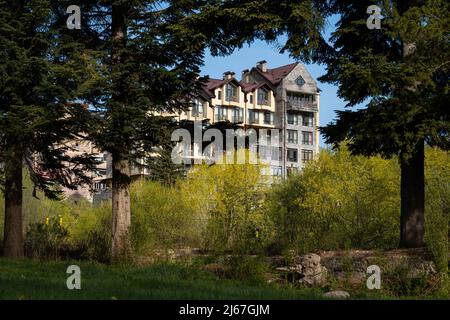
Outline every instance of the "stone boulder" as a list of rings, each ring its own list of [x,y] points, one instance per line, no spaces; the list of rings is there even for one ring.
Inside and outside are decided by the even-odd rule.
[[[310,253],[298,257],[296,264],[292,266],[284,267],[277,268],[277,270],[284,274],[285,278],[291,281],[309,286],[314,286],[326,284],[327,270],[325,267],[320,264],[321,257],[316,254]]]
[[[341,290],[334,290],[336,291],[331,291],[324,294],[324,297],[330,299],[346,299],[350,298],[350,294],[348,292]]]

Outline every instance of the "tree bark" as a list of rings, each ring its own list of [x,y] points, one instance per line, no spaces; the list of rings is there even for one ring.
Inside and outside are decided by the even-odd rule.
[[[115,261],[122,259],[130,253],[129,231],[131,220],[130,191],[129,190],[131,181],[130,174],[130,167],[127,160],[122,160],[118,157],[113,156],[112,197],[112,259]]]
[[[130,193],[131,174],[130,170],[129,161],[122,156],[122,152],[127,151],[120,148],[112,153],[112,257],[113,261],[121,260],[130,253],[129,230],[131,222]],[[126,28],[126,16],[128,9],[124,1],[123,3],[113,4],[112,9],[112,36],[113,40],[112,51],[112,68],[113,72],[118,72],[117,75],[121,75],[120,70],[123,59],[123,50],[126,46],[127,29]],[[115,124],[115,130],[121,131],[123,127],[121,114],[124,110],[126,106],[125,85],[126,79],[116,78],[113,84],[112,105],[111,103],[113,121]]]
[[[5,203],[4,236],[4,256],[11,258],[23,258],[24,254],[23,226],[22,217],[22,160],[21,153],[13,148],[12,147],[5,158],[5,178],[4,193]]]
[[[407,248],[415,248],[424,246],[424,209],[425,189],[424,166],[424,142],[422,139],[417,145],[412,156],[409,160],[401,159],[401,200],[400,247]]]

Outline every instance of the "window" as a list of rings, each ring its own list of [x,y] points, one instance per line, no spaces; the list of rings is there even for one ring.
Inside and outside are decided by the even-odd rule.
[[[258,89],[258,104],[261,105],[269,105],[269,95],[268,91],[262,88]]]
[[[264,115],[264,124],[273,125],[274,123],[274,114],[271,112],[265,112]]]
[[[200,101],[196,99],[197,100],[194,100],[192,107],[192,116],[195,117],[203,117],[204,115],[204,109],[203,102]]]
[[[219,90],[218,93],[217,97],[220,101],[222,98],[222,91]]]
[[[272,134],[271,130],[263,130],[257,134],[259,134],[259,140],[261,144],[265,145],[269,145],[271,144],[271,140]]]
[[[252,104],[253,104],[253,95],[249,95],[249,103]]]
[[[302,152],[302,162],[305,163],[310,161],[313,160],[313,151],[311,150],[304,150],[300,151]]]
[[[263,145],[258,145],[258,154],[259,158],[263,160],[267,159],[269,155],[268,154],[268,147]]]
[[[307,145],[313,145],[313,134],[312,132],[304,131],[302,133],[302,144]]]
[[[298,150],[296,149],[289,149],[291,148],[287,149],[287,160],[290,162],[298,162]]]
[[[236,86],[233,85],[229,83],[229,84],[226,85],[226,101],[232,101],[237,102],[237,90]]]
[[[100,191],[101,190],[106,190],[107,188],[106,184],[102,182],[95,182],[94,185],[94,190]]]
[[[215,117],[216,121],[226,121],[228,118],[228,110],[226,107],[220,106],[216,106],[215,111]]]
[[[288,138],[288,143],[298,144],[298,131],[296,130],[287,130]]]
[[[313,127],[314,118],[314,114],[312,113],[304,113],[302,116],[302,125],[304,126]]]
[[[244,112],[243,108],[242,108],[237,107],[233,109],[233,115],[232,122],[235,123],[242,123],[244,120]]]
[[[296,84],[300,86],[302,86],[306,83],[302,76],[299,76],[296,80]]]
[[[259,124],[259,112],[255,110],[249,110],[249,123],[252,124]]]
[[[293,113],[288,113],[287,116],[287,123],[291,125],[298,125],[298,115]]]
[[[274,176],[281,177],[282,175],[282,167],[280,166],[273,166],[271,167],[272,171],[272,175]]]
[[[272,147],[272,155],[271,160],[274,161],[282,161],[283,152],[281,147]]]

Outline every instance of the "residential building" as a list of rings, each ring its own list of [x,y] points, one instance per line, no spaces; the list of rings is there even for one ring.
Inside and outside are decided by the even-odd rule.
[[[257,150],[261,158],[268,160],[272,176],[285,177],[292,172],[300,170],[307,162],[312,160],[319,151],[319,124],[320,92],[315,81],[303,64],[297,63],[270,69],[266,61],[259,61],[255,67],[243,71],[241,79],[236,79],[235,73],[230,71],[225,72],[222,79],[208,79],[199,97],[194,101],[191,110],[178,115],[179,120],[207,120],[211,123],[216,123],[222,121],[228,121],[246,129],[254,128],[260,132],[266,128],[268,145],[258,146]],[[277,137],[271,137],[271,128],[279,131],[279,140],[275,141]]]
[[[206,121],[212,124],[225,121],[232,123],[244,130],[254,129],[265,142],[256,146],[255,151],[268,166],[267,175],[274,177],[285,178],[290,174],[299,170],[309,161],[313,160],[319,150],[319,126],[320,92],[314,79],[301,63],[295,63],[270,69],[266,61],[259,61],[254,68],[242,71],[242,78],[238,80],[235,73],[230,71],[225,72],[222,79],[208,79],[200,93],[192,102],[192,106],[188,111],[175,114],[165,114],[181,120]],[[94,179],[93,194],[87,199],[103,199],[110,196],[106,186],[112,175],[110,154],[99,154],[104,160],[99,168],[99,175]],[[195,153],[191,150],[184,150],[182,157],[190,163],[185,166],[189,168],[200,155]],[[138,177],[148,175],[147,169],[139,168],[132,168],[132,175]],[[89,143],[85,148],[90,148],[93,153],[99,152]],[[82,194],[86,195],[86,191],[77,190],[76,194]]]

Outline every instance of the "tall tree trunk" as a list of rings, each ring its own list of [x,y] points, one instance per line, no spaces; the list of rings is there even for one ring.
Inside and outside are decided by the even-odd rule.
[[[129,231],[131,219],[130,198],[130,170],[129,161],[123,158],[121,152],[126,152],[119,147],[119,150],[112,153],[112,221],[112,259],[117,261],[121,259],[129,253]],[[120,69],[123,62],[123,50],[126,45],[126,22],[127,6],[124,2],[120,4],[114,3],[112,7],[112,36],[113,40],[112,53],[112,68],[113,72],[118,72],[116,76],[121,74]],[[121,114],[125,109],[126,105],[125,86],[126,79],[115,78],[113,85],[114,90],[112,96],[112,119],[116,126],[115,130],[122,130],[123,126]]]
[[[12,258],[22,258],[24,254],[23,225],[22,218],[22,158],[20,152],[12,147],[7,154],[5,161],[5,181],[4,190],[5,204],[4,235],[4,256]]]
[[[120,160],[120,158],[113,155],[112,199],[112,257],[114,262],[125,257],[130,252],[129,234],[129,230],[131,222],[130,191],[129,189],[131,181],[130,174],[130,167],[127,160]]]
[[[400,246],[404,248],[415,248],[424,246],[424,200],[425,196],[424,161],[424,142],[422,139],[417,145],[411,158],[407,161],[403,159],[401,161],[401,199]]]

